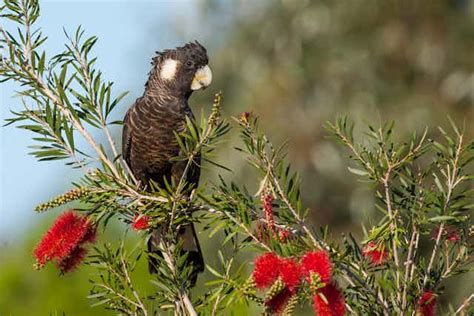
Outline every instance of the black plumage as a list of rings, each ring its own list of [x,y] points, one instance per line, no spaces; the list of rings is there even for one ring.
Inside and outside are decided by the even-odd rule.
[[[152,66],[143,96],[137,99],[128,111],[124,119],[122,146],[123,157],[134,175],[145,188],[149,188],[150,179],[162,187],[165,181],[178,183],[184,171],[186,161],[171,160],[179,155],[180,148],[176,139],[175,133],[180,133],[185,129],[186,117],[194,118],[188,100],[194,90],[207,87],[211,80],[211,76],[206,49],[196,41],[172,50],[167,50],[160,52],[153,59]],[[196,268],[192,283],[196,281],[197,273],[203,271],[204,263],[194,226],[191,224],[179,229],[178,237],[183,243],[183,251],[188,252],[188,261]],[[200,168],[198,164],[192,164],[186,175],[186,182],[194,187],[198,184],[200,173]],[[149,246],[149,251],[156,254],[159,241],[159,232],[155,231],[150,239]],[[154,272],[156,263],[150,258],[150,270]]]

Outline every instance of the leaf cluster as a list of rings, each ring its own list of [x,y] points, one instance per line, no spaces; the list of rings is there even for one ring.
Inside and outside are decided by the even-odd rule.
[[[23,109],[13,112],[7,123],[32,132],[35,143],[31,153],[40,161],[66,159],[69,166],[83,168],[83,177],[73,185],[78,188],[39,206],[42,211],[75,201],[81,202],[79,209],[105,230],[113,217],[129,225],[137,215],[149,217],[150,229],[140,234],[141,243],[129,252],[124,241],[117,247],[107,244],[97,248],[87,262],[99,271],[93,279],[90,297],[95,303],[124,314],[143,315],[170,310],[177,314],[218,314],[237,304],[264,304],[257,294],[249,290],[248,263],[255,252],[274,252],[281,256],[298,258],[308,251],[317,249],[327,251],[334,266],[333,276],[343,286],[348,311],[361,314],[415,314],[420,296],[427,290],[442,296],[446,280],[472,268],[472,229],[474,144],[452,123],[452,133],[441,129],[438,135],[426,129],[421,135],[415,133],[403,142],[395,140],[394,123],[376,127],[369,126],[362,141],[356,141],[353,124],[345,117],[327,125],[332,136],[347,148],[355,164],[348,169],[372,188],[379,214],[364,231],[363,241],[347,235],[340,242],[331,237],[328,228],[315,229],[308,224],[309,209],[303,207],[299,177],[286,160],[286,144],[276,147],[260,129],[257,116],[246,113],[235,119],[242,143],[236,149],[255,170],[254,181],[259,184],[257,192],[251,192],[244,186],[222,179],[212,186],[192,187],[186,179],[191,168],[206,162],[211,166],[231,170],[213,159],[216,148],[230,130],[230,125],[220,114],[221,93],[216,95],[210,115],[197,121],[188,117],[182,132],[174,134],[181,153],[173,159],[185,164],[181,179],[172,179],[160,187],[156,183],[144,184],[135,179],[117,150],[108,128],[119,121],[111,121],[112,114],[127,93],[114,95],[111,84],[95,66],[97,59],[91,54],[98,37],[85,37],[81,26],[72,35],[65,32],[67,42],[63,52],[48,58],[42,46],[47,39],[35,25],[39,15],[39,2],[34,0],[6,0],[0,8],[1,18],[19,27],[13,32],[0,26],[0,42],[4,50],[0,62],[0,80],[18,82]],[[219,238],[223,248],[218,251],[218,267],[207,267],[213,277],[202,296],[190,298],[190,280],[194,269],[187,265],[177,235],[181,227],[195,221],[203,221],[210,238]],[[161,256],[151,255],[157,262],[157,273],[150,277],[156,292],[145,296],[134,283],[134,271],[152,234],[159,234]],[[370,243],[388,254],[382,264],[375,264],[368,259],[364,249]],[[310,293],[304,288],[292,303],[304,304],[310,301]],[[97,128],[106,135],[107,143],[99,143],[89,132]],[[76,136],[85,141],[84,148],[77,148]]]

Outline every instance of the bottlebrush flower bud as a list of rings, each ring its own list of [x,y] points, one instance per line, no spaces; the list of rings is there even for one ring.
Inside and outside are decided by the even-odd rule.
[[[249,119],[251,115],[251,112],[249,112],[245,111],[247,112],[242,112],[239,116],[239,121],[244,124],[247,125],[249,123]]]
[[[63,194],[58,196],[51,200],[45,203],[38,205],[35,209],[36,212],[43,212],[56,207],[63,205],[72,201],[77,200],[84,196],[90,192],[88,188],[82,187],[80,188],[76,188],[69,191]]]
[[[264,212],[268,227],[274,233],[275,225],[273,213],[273,205],[272,207],[273,197],[271,193],[262,195],[262,199],[263,207]]]
[[[245,296],[252,301],[262,304],[263,304],[263,300],[259,297],[257,296],[256,289],[255,281],[254,281],[253,277],[251,277],[246,280],[246,281],[242,286],[242,291]]]
[[[220,118],[221,106],[220,106],[222,98],[222,92],[217,92],[219,93],[216,93],[214,98],[212,107],[211,112],[211,114],[209,118],[208,123],[210,126],[214,126],[219,119]]]
[[[318,273],[314,272],[310,272],[310,289],[311,293],[316,293],[320,288],[324,287],[326,283],[323,283]]]
[[[265,301],[265,305],[266,305],[268,311],[272,313],[279,314],[283,311],[289,302],[291,297],[293,296],[293,293],[287,288],[282,289],[279,293],[275,295],[270,299]]]
[[[287,229],[279,229],[278,231],[278,235],[280,242],[284,242],[288,241],[291,237],[291,232]]]
[[[294,294],[296,295],[291,296],[286,305],[282,313],[282,315],[292,315],[295,308],[299,301],[299,299],[298,295]]]
[[[265,301],[269,301],[277,295],[283,290],[285,289],[285,284],[280,276],[272,285],[266,294],[266,296]]]

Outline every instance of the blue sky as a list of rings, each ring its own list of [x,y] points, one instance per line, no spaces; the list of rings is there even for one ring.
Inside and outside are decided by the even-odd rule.
[[[50,55],[60,51],[64,42],[63,27],[72,33],[78,25],[82,25],[88,35],[98,35],[99,41],[94,52],[99,57],[97,65],[104,73],[106,79],[115,82],[114,87],[116,94],[127,90],[131,93],[122,103],[116,114],[116,118],[121,118],[130,104],[142,93],[144,84],[150,65],[150,59],[156,50],[177,46],[186,41],[197,39],[206,44],[211,38],[212,28],[203,26],[199,21],[197,14],[197,2],[188,1],[41,1],[41,18],[38,23],[49,38],[45,48]],[[10,127],[0,128],[0,242],[9,242],[16,240],[28,230],[33,223],[45,215],[38,215],[33,212],[35,206],[71,188],[71,181],[78,178],[81,174],[57,162],[38,162],[31,156],[27,155],[28,150],[27,146],[32,144],[29,132]],[[19,109],[20,101],[12,97],[16,88],[15,83],[0,84],[0,117],[2,121],[9,116],[9,109]],[[114,134],[119,136],[120,130],[115,129]]]

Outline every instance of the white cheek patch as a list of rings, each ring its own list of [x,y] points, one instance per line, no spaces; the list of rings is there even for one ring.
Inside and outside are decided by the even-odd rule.
[[[160,72],[160,77],[165,80],[170,80],[174,79],[176,74],[178,63],[178,61],[173,59],[166,59],[163,63]]]

